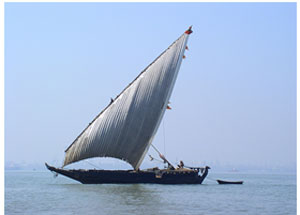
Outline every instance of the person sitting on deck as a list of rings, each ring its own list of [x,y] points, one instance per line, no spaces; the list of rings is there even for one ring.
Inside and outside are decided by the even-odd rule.
[[[184,164],[182,160],[181,159],[179,166],[178,164],[178,168],[183,168],[184,166]]]

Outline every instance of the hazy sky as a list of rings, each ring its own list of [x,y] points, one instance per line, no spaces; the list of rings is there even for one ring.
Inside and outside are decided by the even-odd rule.
[[[194,163],[269,166],[296,166],[296,3],[5,3],[5,160],[17,162],[40,162],[58,160],[62,162],[65,150],[88,124],[109,102],[111,97],[115,97],[150,63],[192,24],[194,32],[188,42],[189,50],[183,63],[171,99],[172,110],[166,112],[164,119],[153,143],[173,162],[183,159],[188,164]],[[157,156],[151,149],[150,154]]]

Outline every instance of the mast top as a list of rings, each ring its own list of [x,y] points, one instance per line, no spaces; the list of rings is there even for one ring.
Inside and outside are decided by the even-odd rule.
[[[192,26],[190,26],[188,30],[185,31],[185,33],[189,35],[190,34],[194,31],[192,31]]]

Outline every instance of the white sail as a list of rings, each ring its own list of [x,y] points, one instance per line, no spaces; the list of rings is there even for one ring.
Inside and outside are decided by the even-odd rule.
[[[64,162],[64,166],[84,159],[95,157],[110,157],[122,159],[130,164],[136,169],[138,169],[145,155],[158,128],[167,106],[181,63],[190,31],[188,30],[166,50],[152,63],[127,87],[114,100],[111,104],[98,115],[67,149]]]

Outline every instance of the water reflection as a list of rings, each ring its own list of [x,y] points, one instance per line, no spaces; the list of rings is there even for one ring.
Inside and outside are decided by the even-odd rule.
[[[94,215],[120,214],[125,215],[137,214],[150,215],[157,214],[162,215],[185,214],[195,215],[204,214],[230,214],[234,215],[245,214],[296,214],[296,175],[243,175],[242,178],[248,182],[241,186],[221,186],[215,183],[203,185],[173,185],[139,184],[117,185],[118,184],[87,185],[81,184],[63,177],[53,179],[49,173],[22,173],[7,173],[5,176],[5,210],[6,214],[17,214],[48,215],[58,214],[71,215],[75,214]],[[225,177],[223,173],[222,175],[212,175],[212,177]]]
[[[159,190],[160,186],[148,184],[124,184],[120,185],[116,184],[102,184],[96,185],[74,184],[60,184],[61,188],[65,190],[64,192],[74,193],[74,195],[81,196],[81,198],[90,198],[90,205],[98,205],[97,207],[104,211],[122,211],[129,214],[132,213],[136,213],[137,207],[140,213],[150,207],[154,215],[159,213],[159,209],[161,208],[164,201]]]

